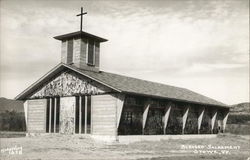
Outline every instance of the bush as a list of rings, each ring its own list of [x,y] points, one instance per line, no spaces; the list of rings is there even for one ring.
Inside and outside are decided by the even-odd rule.
[[[2,113],[0,113],[0,130],[3,131],[26,131],[25,117],[23,112],[19,113],[21,112],[17,113],[16,111],[6,111]]]
[[[228,118],[228,120],[227,124],[247,124],[250,120],[250,114],[230,114]]]
[[[244,124],[227,124],[226,128],[226,132],[233,133],[231,134],[245,135],[249,135],[250,131],[250,125]]]

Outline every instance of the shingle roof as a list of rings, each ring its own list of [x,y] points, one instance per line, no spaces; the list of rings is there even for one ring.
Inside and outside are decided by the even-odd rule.
[[[139,79],[130,77],[102,71],[100,72],[95,72],[84,70],[82,70],[72,66],[70,66],[84,74],[94,78],[119,90],[123,92],[131,93],[134,94],[151,96],[165,98],[179,100],[198,103],[205,104],[223,106],[227,106],[227,105],[210,98],[197,93],[187,89],[168,85],[149,81]]]
[[[197,93],[187,89],[168,85],[139,79],[121,75],[101,71],[99,72],[95,72],[77,68],[71,65],[61,63],[58,65],[32,85],[21,93],[15,98],[19,100],[23,99],[30,94],[39,86],[47,81],[51,77],[55,75],[59,72],[66,68],[77,72],[83,75],[117,91],[127,93],[146,96],[162,98],[167,99],[171,99],[181,101],[206,105],[220,106],[224,107],[228,107],[227,105],[210,98]]]

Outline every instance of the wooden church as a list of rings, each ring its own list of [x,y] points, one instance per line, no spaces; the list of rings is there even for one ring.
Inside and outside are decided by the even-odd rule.
[[[100,44],[108,40],[82,31],[82,15],[87,13],[81,12],[81,30],[79,31],[54,37],[57,40],[61,40],[61,62],[33,84],[17,96],[15,99],[24,101],[25,116],[28,134],[36,133],[65,134],[84,134],[113,137],[118,140],[120,135],[155,135],[196,134],[214,134],[220,132],[224,132],[229,111],[229,107],[222,103],[207,97],[184,88],[176,87],[125,76],[102,71],[100,68]]]

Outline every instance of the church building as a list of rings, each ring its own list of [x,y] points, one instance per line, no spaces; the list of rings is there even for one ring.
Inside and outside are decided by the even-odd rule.
[[[226,124],[229,111],[229,106],[217,101],[187,89],[148,81],[116,74],[107,72],[101,70],[100,65],[101,43],[109,41],[107,39],[82,31],[82,24],[79,31],[54,37],[57,40],[61,41],[61,62],[46,74],[17,96],[15,99],[24,101],[25,116],[28,134],[38,133],[39,134],[47,133],[52,134],[75,134],[73,135],[87,134],[93,136],[103,136],[114,137],[117,141],[121,135],[165,135],[188,134],[214,134],[225,131]],[[80,13],[82,23],[82,15],[87,13]]]

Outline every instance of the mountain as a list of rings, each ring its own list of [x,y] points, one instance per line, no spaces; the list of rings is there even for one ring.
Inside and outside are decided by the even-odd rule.
[[[2,97],[0,97],[0,113],[3,112],[7,111],[5,110],[11,111],[13,110],[17,112],[24,112],[23,103],[23,101],[21,101],[13,100]]]
[[[231,106],[230,111],[231,114],[250,114],[250,103],[248,102],[244,102],[246,103],[242,103],[236,104]]]

